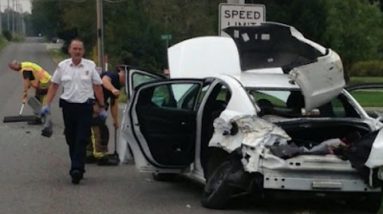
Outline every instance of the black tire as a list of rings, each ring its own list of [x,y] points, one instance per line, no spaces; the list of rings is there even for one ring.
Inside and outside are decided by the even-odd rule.
[[[205,179],[207,180],[210,176],[216,169],[218,167],[229,158],[229,154],[227,152],[220,148],[209,148],[209,155],[207,159],[206,164],[203,164],[204,174]]]
[[[170,173],[152,173],[153,180],[163,182],[173,182],[177,180],[178,176],[178,174]]]
[[[205,186],[201,201],[201,203],[204,207],[212,209],[224,209],[229,201],[234,190],[234,188],[229,185],[228,178],[232,171],[233,171],[234,167],[233,163],[230,161],[224,161],[220,166],[216,168],[214,172],[209,177]]]
[[[378,213],[379,210],[381,206],[382,200],[382,193],[380,192],[373,192],[369,193],[361,193],[352,196],[351,200],[348,201],[347,205],[358,210],[368,213]]]
[[[370,193],[365,199],[362,203],[361,205],[361,209],[370,213],[378,213],[379,210],[381,206],[382,200],[382,194],[380,193]]]

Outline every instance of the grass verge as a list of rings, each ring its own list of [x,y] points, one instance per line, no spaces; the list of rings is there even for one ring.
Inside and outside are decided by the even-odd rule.
[[[351,77],[350,80],[350,84],[354,84],[367,83],[383,83],[383,77],[377,77],[367,76],[365,77]]]
[[[7,42],[7,40],[2,36],[0,36],[0,51],[2,49],[6,46]]]
[[[59,49],[51,48],[53,49],[48,49],[49,54],[54,62],[55,64],[59,64],[58,63],[68,57],[67,56],[67,55],[61,52],[61,50]]]

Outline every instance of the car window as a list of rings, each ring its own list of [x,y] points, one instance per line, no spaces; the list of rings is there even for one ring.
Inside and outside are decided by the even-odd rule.
[[[192,110],[195,104],[198,93],[200,87],[199,84],[193,83],[172,83],[174,84],[160,85],[154,88],[152,96],[151,101],[154,105],[158,107],[162,107],[180,109]]]
[[[377,117],[378,115],[376,114],[380,114],[383,113],[383,89],[381,88],[364,88],[362,89],[356,89],[349,92],[358,102],[369,115],[373,117]]]
[[[360,118],[360,116],[353,105],[351,104],[349,99],[343,94],[341,94],[334,98],[328,103],[320,107],[324,108],[322,110],[323,112],[327,111],[331,112],[331,117],[347,117]]]
[[[281,107],[285,107],[287,99],[290,93],[290,91],[276,91],[256,90],[251,90],[250,93],[251,96],[253,100],[254,100],[257,102],[260,100],[268,100],[272,105]]]
[[[260,116],[267,115],[272,115],[286,117],[288,118],[301,117],[360,117],[360,116],[355,109],[348,99],[342,94],[334,98],[329,102],[310,111],[305,111],[304,98],[300,91],[296,90],[266,90],[248,89],[248,92],[253,101],[254,100],[260,111],[259,114]]]
[[[219,92],[216,98],[216,102],[217,101],[225,102],[227,104],[230,99],[231,95],[230,91],[229,91],[225,85],[221,85],[220,88]]]
[[[135,73],[132,75],[133,81],[132,80],[133,85],[133,89],[134,88],[143,83],[145,83],[151,81],[156,80],[156,78],[152,76],[147,75],[142,73]]]
[[[339,98],[338,96],[337,98],[335,98],[330,102],[333,109],[334,115],[336,117],[347,117],[345,105],[343,103]]]

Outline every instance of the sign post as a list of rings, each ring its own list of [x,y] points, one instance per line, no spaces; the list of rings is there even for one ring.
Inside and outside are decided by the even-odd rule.
[[[265,7],[264,5],[256,4],[229,4],[221,3],[219,6],[219,35],[221,35],[223,30],[224,29],[231,26],[253,26],[258,25],[266,20]]]
[[[169,41],[172,39],[172,35],[170,34],[162,34],[161,36],[161,40],[165,40],[166,42],[166,49],[169,45]]]

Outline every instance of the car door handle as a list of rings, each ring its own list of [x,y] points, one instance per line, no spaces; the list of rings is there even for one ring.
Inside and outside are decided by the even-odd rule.
[[[183,126],[187,125],[187,122],[182,121],[181,124]]]

